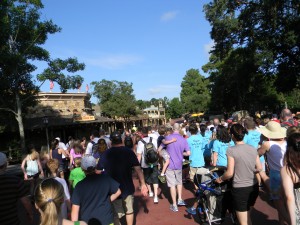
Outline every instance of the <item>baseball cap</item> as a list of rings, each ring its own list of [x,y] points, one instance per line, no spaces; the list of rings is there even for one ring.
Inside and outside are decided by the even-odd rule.
[[[6,164],[7,162],[7,158],[5,154],[1,152],[0,153],[0,166],[2,166]]]
[[[122,140],[122,136],[121,136],[120,132],[116,131],[114,132],[112,132],[110,136],[110,140],[114,142]]]
[[[54,138],[60,142],[60,138],[58,137]]]
[[[95,168],[96,166],[96,159],[92,156],[88,155],[90,156],[84,156],[81,161],[81,167],[82,169],[87,171],[88,169]]]

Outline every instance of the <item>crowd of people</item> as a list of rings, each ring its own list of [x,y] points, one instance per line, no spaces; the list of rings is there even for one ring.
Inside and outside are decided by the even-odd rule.
[[[55,138],[51,143],[50,151],[44,151],[38,152],[33,145],[29,148],[30,152],[24,159],[21,166],[24,175],[24,179],[30,183],[29,198],[24,183],[21,179],[6,175],[7,159],[5,154],[0,153],[0,210],[0,224],[18,224],[17,212],[4,204],[15,204],[20,198],[31,220],[32,216],[30,205],[33,201],[40,214],[40,224],[62,225],[75,224],[101,224],[105,225],[120,224],[120,220],[124,217],[127,225],[132,225],[134,221],[134,209],[133,205],[135,188],[133,180],[135,173],[139,180],[139,189],[143,195],[153,199],[154,204],[159,204],[158,191],[160,183],[166,183],[170,192],[170,210],[176,213],[179,206],[186,206],[186,212],[196,216],[197,201],[196,197],[193,205],[187,206],[182,194],[183,182],[186,178],[182,168],[189,163],[189,175],[187,179],[192,183],[196,194],[198,187],[198,169],[217,166],[227,169],[216,174],[215,184],[225,184],[227,191],[222,203],[223,210],[221,216],[225,217],[227,209],[233,209],[240,225],[251,224],[251,211],[262,187],[270,193],[270,198],[278,212],[279,224],[300,225],[300,123],[294,119],[292,114],[288,109],[284,109],[280,115],[280,119],[262,120],[259,115],[226,121],[216,118],[212,121],[200,123],[193,121],[182,124],[175,124],[127,129],[106,134],[104,130],[92,131],[89,140],[69,137],[67,143],[63,143],[59,137]],[[229,207],[228,202],[234,203]]]

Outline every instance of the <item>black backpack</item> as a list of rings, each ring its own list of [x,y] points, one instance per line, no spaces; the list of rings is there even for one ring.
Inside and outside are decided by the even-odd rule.
[[[129,148],[133,148],[133,144],[132,137],[130,135],[126,135],[124,141],[124,145]]]
[[[98,151],[99,147],[98,140],[97,142],[91,141],[92,145],[93,143],[92,150],[92,154],[91,152],[92,155]]]
[[[151,166],[151,167],[157,163],[158,161],[158,155],[156,149],[156,148],[152,142],[152,137],[150,137],[150,140],[147,144],[144,139],[141,139],[144,145],[144,159],[145,163]]]

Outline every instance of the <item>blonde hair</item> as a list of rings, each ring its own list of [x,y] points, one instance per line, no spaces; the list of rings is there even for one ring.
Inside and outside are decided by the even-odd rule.
[[[47,166],[49,169],[51,173],[53,173],[57,172],[59,167],[59,163],[57,159],[49,159],[48,163],[47,161]]]
[[[75,168],[76,167],[80,167],[81,165],[81,159],[83,158],[80,157],[78,157],[74,159]]]
[[[32,147],[31,151],[30,155],[29,153],[31,160],[35,160],[39,159],[39,154],[34,147],[33,149]]]
[[[35,202],[36,206],[40,209],[41,213],[41,225],[57,225],[59,221],[58,221],[61,210],[61,205],[63,204],[64,200],[64,191],[63,187],[59,182],[52,178],[49,178],[44,180],[36,187],[34,196],[35,198]]]

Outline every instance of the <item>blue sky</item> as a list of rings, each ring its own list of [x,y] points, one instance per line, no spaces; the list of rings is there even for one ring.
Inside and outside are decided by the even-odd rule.
[[[170,99],[180,96],[180,85],[187,70],[192,68],[199,69],[202,75],[205,75],[201,68],[208,60],[208,52],[213,44],[209,34],[211,28],[205,18],[202,5],[210,1],[204,0],[154,0],[150,1],[140,0],[90,0],[86,1],[62,0],[48,0],[43,2],[42,19],[52,19],[54,23],[61,27],[62,32],[50,35],[44,47],[50,52],[52,58],[58,58],[77,57],[79,61],[86,64],[85,70],[78,73],[85,79],[80,91],[85,92],[86,83],[90,86],[89,92],[93,91],[90,82],[105,79],[132,82],[136,99],[150,100],[152,98],[162,98],[166,96]],[[41,87],[41,91],[49,91],[49,80]],[[45,64],[39,63],[37,73],[45,69]],[[54,92],[59,91],[59,85],[55,83]],[[96,103],[98,99],[92,98],[92,102]],[[75,89],[67,92],[77,92]]]

